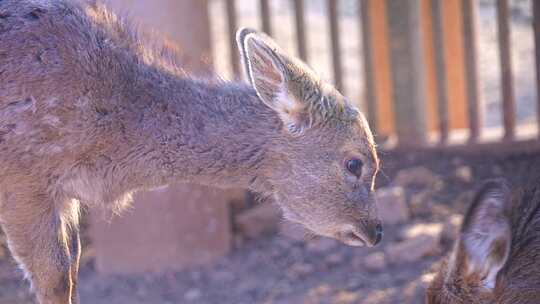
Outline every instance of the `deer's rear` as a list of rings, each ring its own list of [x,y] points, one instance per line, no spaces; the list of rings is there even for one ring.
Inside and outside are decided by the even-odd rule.
[[[470,303],[527,304],[538,303],[540,296],[540,229],[540,184],[537,180],[527,188],[522,195],[513,195],[505,181],[494,180],[486,183],[477,194],[465,216],[459,238],[455,243],[453,251],[442,264],[438,273],[427,292],[427,303],[432,304]]]

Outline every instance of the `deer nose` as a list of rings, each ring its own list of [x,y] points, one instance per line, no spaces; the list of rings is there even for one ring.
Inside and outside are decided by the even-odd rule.
[[[383,227],[380,221],[378,220],[374,220],[376,221],[370,223],[365,226],[365,230],[364,230],[366,234],[367,245],[371,247],[378,245],[382,240],[383,236]]]

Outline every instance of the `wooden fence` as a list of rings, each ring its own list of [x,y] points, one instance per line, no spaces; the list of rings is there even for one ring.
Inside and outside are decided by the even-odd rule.
[[[395,139],[387,141],[389,147],[413,147],[474,150],[478,147],[509,150],[520,149],[538,149],[539,143],[540,99],[537,97],[536,124],[527,127],[528,132],[516,132],[516,105],[512,64],[511,17],[508,0],[496,0],[496,17],[499,58],[502,118],[502,132],[498,132],[483,127],[483,111],[480,87],[477,40],[478,30],[477,12],[480,1],[471,0],[358,0],[358,26],[361,44],[362,67],[364,83],[360,85],[365,103],[365,111],[372,129],[382,138]],[[325,0],[328,32],[330,36],[333,82],[338,89],[343,89],[344,74],[341,44],[344,33],[339,30],[339,0]],[[300,0],[291,0],[296,36],[297,54],[309,64],[310,52],[307,43],[306,11],[313,2]],[[228,27],[231,66],[235,75],[240,74],[234,34],[238,27],[237,0],[213,0],[225,2]],[[536,61],[536,88],[537,96],[540,77],[540,1],[532,0],[530,10],[532,10]],[[272,21],[271,0],[258,0],[260,28],[272,36],[275,25]],[[530,73],[535,73],[533,66]]]

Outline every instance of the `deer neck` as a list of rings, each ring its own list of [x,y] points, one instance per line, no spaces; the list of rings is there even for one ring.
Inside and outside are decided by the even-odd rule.
[[[252,88],[246,84],[220,81],[207,81],[160,73],[149,73],[144,77],[140,77],[132,84],[127,97],[130,108],[126,112],[135,123],[131,126],[133,139],[132,148],[141,150],[140,155],[146,155],[134,163],[139,165],[140,170],[134,169],[147,175],[157,184],[176,182],[191,182],[221,187],[246,187],[265,192],[262,173],[275,163],[269,157],[270,152],[280,137],[281,122],[275,113],[261,102]],[[142,150],[151,152],[145,154]]]

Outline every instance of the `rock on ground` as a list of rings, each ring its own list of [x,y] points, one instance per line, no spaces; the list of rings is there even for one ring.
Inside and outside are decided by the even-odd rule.
[[[374,271],[379,271],[384,269],[387,267],[386,258],[383,252],[375,252],[366,256],[364,260],[364,266],[367,270]]]
[[[411,215],[414,217],[429,216],[432,211],[432,209],[435,203],[432,201],[433,192],[431,189],[427,189],[414,194],[410,197],[409,204]]]
[[[401,237],[404,239],[410,239],[415,238],[422,235],[428,235],[440,239],[441,234],[444,228],[444,225],[440,223],[417,223],[407,226],[401,230]]]
[[[443,224],[442,237],[445,239],[454,241],[457,238],[463,217],[462,215],[456,214],[451,214],[446,220]]]
[[[275,204],[262,204],[245,211],[237,215],[235,219],[235,225],[237,230],[242,236],[253,239],[264,233],[275,231],[281,216],[279,209]]]
[[[414,167],[402,170],[398,172],[393,182],[395,186],[404,187],[416,187],[436,189],[440,189],[444,184],[441,178],[430,170],[424,167],[418,166],[420,167]]]
[[[466,183],[470,183],[473,179],[473,175],[472,170],[469,166],[459,166],[455,171],[455,175],[457,179],[461,181]]]
[[[308,251],[315,252],[326,252],[336,247],[338,243],[336,240],[330,238],[324,237],[318,237],[306,243],[306,248]]]
[[[280,221],[278,229],[279,231],[279,235],[284,237],[293,241],[299,241],[297,242],[305,241],[308,231],[304,228],[297,224],[292,223],[288,221]]]
[[[379,216],[384,225],[394,225],[406,222],[410,219],[409,210],[406,202],[405,193],[404,189],[400,187],[387,187],[385,188],[381,188],[376,191],[376,196]]]

